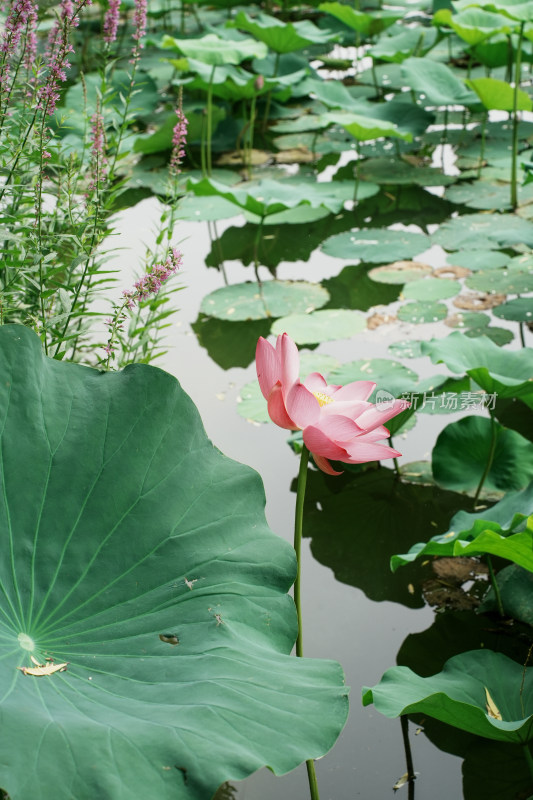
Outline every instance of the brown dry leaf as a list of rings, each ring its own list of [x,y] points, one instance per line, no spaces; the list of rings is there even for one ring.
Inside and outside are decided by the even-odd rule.
[[[315,159],[315,155],[307,147],[302,146],[284,150],[273,154],[275,162],[279,164],[304,163],[312,163]]]
[[[474,578],[480,575],[486,575],[488,571],[487,567],[474,558],[462,557],[444,557],[436,559],[432,563],[432,569],[439,578],[450,581],[454,583],[461,584]]]
[[[420,271],[420,277],[433,272],[433,268],[429,265],[421,262],[406,260],[400,260],[373,269],[372,273],[377,274],[383,271],[388,271],[386,272],[394,271],[401,272],[406,271],[413,272]]]
[[[438,608],[447,608],[457,610],[471,610],[475,608],[479,605],[479,599],[464,592],[460,586],[452,584],[448,585],[444,585],[440,580],[435,579],[422,582],[422,593],[425,600],[430,606],[434,606]]]
[[[459,308],[473,311],[489,309],[497,306],[506,301],[506,295],[502,294],[471,293],[460,295],[453,300],[453,305]]]
[[[55,664],[53,663],[31,667],[17,667],[18,670],[22,671],[24,675],[40,676],[51,675],[57,672],[66,671],[68,662]]]
[[[450,279],[466,277],[471,274],[471,270],[464,267],[460,266],[451,265],[438,268],[434,270],[433,275],[440,278],[452,278]]]
[[[490,694],[487,688],[485,686],[486,701],[486,705],[487,713],[491,718],[496,719],[502,721],[502,716],[500,712]]]
[[[373,330],[384,324],[389,324],[397,321],[397,317],[392,314],[381,314],[376,312],[370,316],[367,320],[367,327],[371,330]]]
[[[243,158],[243,150],[237,150],[232,152],[222,154],[216,161],[216,166],[236,166],[245,165]],[[255,166],[261,166],[269,162],[273,156],[269,152],[252,149],[248,156],[252,165]]]

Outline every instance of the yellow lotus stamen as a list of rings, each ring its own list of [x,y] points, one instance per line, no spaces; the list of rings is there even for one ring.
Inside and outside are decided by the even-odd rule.
[[[312,393],[318,401],[321,407],[328,404],[333,402],[333,398],[330,396],[322,392],[312,392]]]

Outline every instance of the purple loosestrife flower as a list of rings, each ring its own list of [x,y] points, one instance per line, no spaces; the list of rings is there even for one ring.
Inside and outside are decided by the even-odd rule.
[[[139,59],[141,50],[144,45],[140,41],[146,32],[147,16],[147,0],[135,0],[134,18],[135,30],[131,37],[136,41],[132,51],[130,63],[136,64]]]
[[[104,19],[103,30],[103,39],[107,44],[111,44],[116,40],[119,22],[119,13],[121,2],[121,0],[109,0],[109,6]]]
[[[11,5],[0,41],[0,92],[9,94],[8,86],[10,61],[17,52],[23,31],[28,30],[28,39],[25,43],[25,65],[27,65],[28,55],[28,50],[36,46],[35,30],[37,19],[37,9],[31,0],[15,0]]]
[[[107,174],[107,160],[105,154],[105,130],[103,117],[98,107],[96,111],[91,118],[91,138],[92,142],[91,149],[91,163],[90,167],[91,179],[88,187],[87,194],[91,193],[97,188],[99,183],[104,180]]]
[[[171,175],[177,176],[180,172],[181,161],[185,154],[184,146],[186,142],[188,121],[183,111],[180,97],[180,102],[176,112],[178,120],[173,129],[172,150],[169,168]]]
[[[134,284],[134,290],[125,290],[123,294],[127,306],[132,309],[139,303],[146,299],[151,295],[157,294],[164,282],[181,267],[182,261],[182,253],[176,248],[172,248],[170,254],[164,263],[154,265],[150,271]]]

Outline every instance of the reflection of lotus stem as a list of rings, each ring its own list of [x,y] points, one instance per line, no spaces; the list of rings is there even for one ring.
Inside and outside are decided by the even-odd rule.
[[[496,425],[494,416],[490,413],[491,427],[491,439],[489,453],[484,471],[474,496],[473,504],[475,509],[478,500],[483,486],[492,465],[494,457],[496,445]]]
[[[207,177],[206,156],[206,114],[202,114],[201,135],[201,148],[200,152],[201,158],[201,165],[202,177]]]
[[[521,343],[522,347],[525,348],[526,346],[525,339],[524,326],[523,322],[519,322],[519,331]]]
[[[246,149],[247,155],[247,161],[246,165],[248,173],[248,179],[252,180],[252,156],[254,135],[254,131],[256,112],[256,96],[254,93],[251,103],[249,126]]]
[[[408,726],[408,719],[407,715],[403,714],[400,717],[402,733],[406,762],[406,767],[408,786],[408,800],[414,800],[414,781],[416,777],[414,770],[412,755],[409,739]]]
[[[533,779],[533,757],[530,750],[529,743],[523,743],[522,748],[532,777]]]
[[[303,521],[303,513],[309,456],[309,451],[306,446],[302,445],[297,485],[294,538],[294,546],[297,563],[297,573],[294,585],[294,601],[296,606],[298,627],[298,633],[296,641],[296,657],[303,657],[302,624],[300,593],[301,565],[301,548]],[[318,785],[313,760],[309,758],[306,762],[311,800],[319,800]]]
[[[263,131],[265,131],[267,127],[271,102],[271,98],[272,90],[270,89],[267,94],[266,98],[266,102],[264,115],[263,122]],[[276,78],[278,74],[281,53],[277,52],[275,59],[274,71],[272,77],[272,81]]]
[[[212,106],[213,82],[216,65],[213,65],[210,76],[207,97],[207,104],[206,147],[206,156],[207,174],[211,176],[212,168],[211,140],[212,138]]]
[[[518,142],[518,94],[521,77],[521,59],[523,36],[524,26],[524,22],[521,22],[518,40],[515,67],[514,89],[513,96],[513,113],[512,148],[511,179],[511,205],[514,211],[518,205],[517,190],[517,164]]]
[[[444,112],[444,120],[443,118],[444,125],[443,136],[441,140],[441,159],[443,173],[445,170],[445,147],[448,141],[448,107],[446,104]]]
[[[500,589],[497,582],[493,567],[492,560],[490,554],[486,554],[487,563],[488,567],[491,584],[495,595],[498,611],[501,617],[505,617],[503,606]]]

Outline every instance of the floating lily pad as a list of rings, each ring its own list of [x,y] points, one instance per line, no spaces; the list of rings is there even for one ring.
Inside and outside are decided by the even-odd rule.
[[[495,316],[503,319],[521,322],[529,322],[533,321],[533,298],[520,297],[509,301],[497,307],[494,311]]]
[[[272,333],[276,335],[285,332],[298,344],[311,344],[341,339],[350,338],[366,329],[366,316],[359,311],[347,309],[327,309],[305,314],[293,314],[277,320],[272,327]]]
[[[330,750],[348,714],[346,692],[340,665],[290,657],[296,631],[294,607],[287,593],[295,574],[294,552],[268,529],[264,515],[264,489],[256,472],[223,456],[207,438],[196,408],[173,377],[151,366],[135,365],[110,373],[44,357],[40,339],[26,327],[5,324],[0,332],[2,445],[4,487],[1,504],[2,551],[11,554],[2,567],[0,684],[2,693],[2,759],[0,783],[12,797],[154,797],[164,800],[205,800],[228,778],[243,778],[263,764],[280,773]],[[38,756],[28,770],[27,752]]]
[[[392,185],[442,186],[452,182],[453,178],[444,174],[441,170],[425,166],[416,166],[403,159],[388,157],[370,158],[360,165],[359,172],[360,178],[379,184]]]
[[[490,461],[490,466],[484,481],[484,488],[502,491],[521,489],[533,478],[533,444],[514,431],[505,428],[498,423],[483,417],[471,415],[450,424],[440,433],[432,453],[432,468],[435,479],[440,486],[456,491],[468,491],[476,489]],[[491,447],[493,424],[495,441],[493,456]]]
[[[489,245],[494,248],[511,247],[518,245],[533,247],[533,223],[512,214],[486,214],[480,213],[463,215],[452,219],[443,224],[439,228],[432,236],[432,241],[448,250],[469,249],[486,249]]]
[[[195,221],[215,220],[228,219],[237,216],[240,212],[233,203],[220,196],[202,197],[196,197],[193,195],[184,197],[180,200],[178,208],[175,214],[176,219]]]
[[[363,705],[375,704],[377,710],[391,718],[410,713],[421,713],[480,736],[500,741],[522,743],[533,738],[533,667],[526,668],[502,654],[484,649],[460,654],[449,659],[440,673],[430,677],[422,678],[406,667],[393,667],[386,672],[378,685],[371,688],[363,688]],[[487,692],[501,714],[487,713]]]
[[[396,397],[400,396],[403,392],[411,389],[418,380],[418,376],[415,372],[399,362],[388,359],[374,358],[370,359],[363,359],[343,364],[330,372],[330,378],[332,382],[344,385],[353,381],[365,380],[375,382],[377,387],[372,396],[372,402],[376,402],[377,390]]]
[[[423,234],[401,231],[375,228],[377,229],[365,229],[339,234],[328,238],[322,247],[323,252],[331,256],[348,259],[357,259],[372,263],[386,262],[397,257],[409,258],[425,250],[428,245],[428,239]]]
[[[202,313],[219,319],[235,321],[256,320],[272,317],[282,317],[292,313],[296,314],[307,313],[324,305],[329,300],[329,294],[322,286],[302,281],[298,282],[282,281],[267,281],[260,285],[256,283],[243,283],[226,286],[216,290],[205,297],[200,305]]]
[[[461,289],[461,284],[455,280],[428,277],[407,284],[402,291],[402,296],[406,299],[432,301],[450,298],[458,294]]]
[[[374,281],[392,284],[403,284],[419,280],[422,276],[431,274],[432,268],[428,265],[420,262],[403,260],[404,261],[398,261],[372,269],[368,274]]]
[[[447,255],[447,262],[450,264],[465,267],[472,271],[496,269],[507,266],[509,260],[509,256],[496,250],[486,250],[482,249],[476,250],[465,250],[457,252],[452,252]]]
[[[471,328],[465,331],[463,335],[470,337],[474,337],[483,335],[487,337],[499,347],[509,343],[514,339],[514,335],[510,329],[493,326],[488,326],[482,329],[478,328]]]
[[[486,329],[490,322],[490,316],[481,312],[461,312],[446,319],[445,324],[453,328],[478,329],[482,332]]]
[[[427,301],[420,301],[408,303],[400,307],[397,312],[398,319],[415,324],[420,324],[442,320],[447,316],[447,307],[442,303]]]
[[[504,294],[521,294],[533,291],[533,272],[529,273],[525,272],[502,270],[489,270],[488,272],[480,271],[466,279],[465,284],[471,289],[486,292],[496,292]]]
[[[474,208],[484,210],[498,209],[503,211],[511,208],[510,191],[510,184],[492,183],[485,180],[480,180],[472,183],[463,182],[447,188],[445,192],[445,198],[452,202]]]

